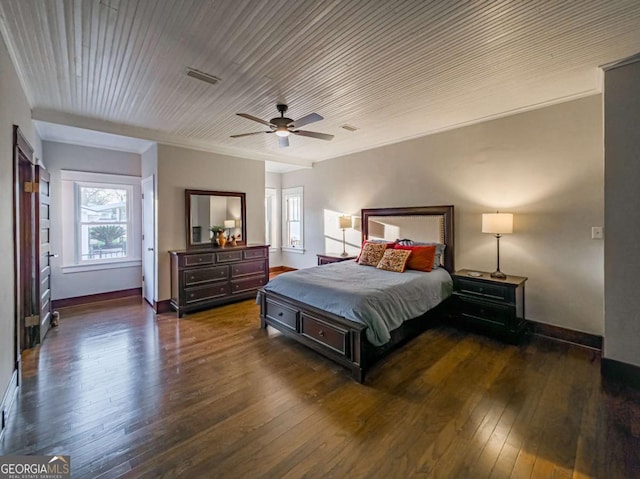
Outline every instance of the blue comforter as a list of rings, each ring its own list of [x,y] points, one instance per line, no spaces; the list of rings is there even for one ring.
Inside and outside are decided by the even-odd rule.
[[[420,316],[437,305],[452,294],[452,280],[448,272],[441,267],[429,273],[411,270],[407,270],[403,273],[391,272],[357,264],[354,260],[320,266],[303,269],[278,275],[265,286],[265,290],[274,292],[354,321],[367,325],[366,335],[370,343],[377,346],[385,344],[390,340],[390,332],[398,327],[406,320]]]

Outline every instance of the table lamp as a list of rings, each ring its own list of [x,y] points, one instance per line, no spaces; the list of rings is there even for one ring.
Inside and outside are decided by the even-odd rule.
[[[493,278],[500,279],[506,279],[506,275],[500,271],[499,241],[501,236],[504,234],[509,234],[513,232],[513,214],[495,212],[497,213],[483,214],[482,217],[482,232],[487,233],[494,234],[497,241],[497,270],[489,275]]]
[[[339,217],[339,228],[342,229],[343,241],[343,251],[341,254],[342,257],[346,257],[349,255],[346,251],[345,230],[352,227],[352,217],[347,215],[343,215]]]

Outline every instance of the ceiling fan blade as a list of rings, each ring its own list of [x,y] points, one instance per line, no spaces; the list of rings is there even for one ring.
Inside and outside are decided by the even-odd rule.
[[[247,119],[255,121],[270,127],[273,126],[268,122],[266,121],[246,113],[237,113],[237,115]]]
[[[289,140],[287,136],[281,137],[279,136],[278,138],[279,142],[279,147],[281,148],[290,146],[289,145]]]
[[[254,135],[268,133],[273,133],[270,131],[261,131],[259,132],[254,132],[241,134],[233,135],[229,136],[232,138],[236,138]]]
[[[301,130],[297,130],[295,131],[291,131],[291,133],[302,136],[325,140],[332,140],[334,137],[334,135],[327,134],[309,131]]]
[[[305,116],[287,125],[294,128],[298,128],[305,125],[322,120],[324,120],[322,116],[316,113],[312,113]]]

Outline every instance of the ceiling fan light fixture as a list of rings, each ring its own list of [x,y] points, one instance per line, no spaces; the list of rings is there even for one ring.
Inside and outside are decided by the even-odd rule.
[[[290,134],[289,130],[285,127],[279,127],[275,132],[276,135],[280,137],[288,137]]]

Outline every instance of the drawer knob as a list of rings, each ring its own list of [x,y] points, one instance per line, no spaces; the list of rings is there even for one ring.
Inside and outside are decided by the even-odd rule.
[[[484,288],[480,287],[478,289],[479,292],[483,292],[484,290]]]
[[[204,260],[201,258],[199,258],[198,261],[201,262]]]
[[[190,280],[194,280],[196,278],[194,276],[190,276]]]
[[[190,296],[192,298],[196,295],[193,293],[191,293]]]
[[[318,335],[319,333],[319,336],[323,337],[325,336],[325,332],[323,330],[319,330]]]
[[[278,315],[278,316],[282,317],[280,316],[283,316],[283,312],[279,312]]]

